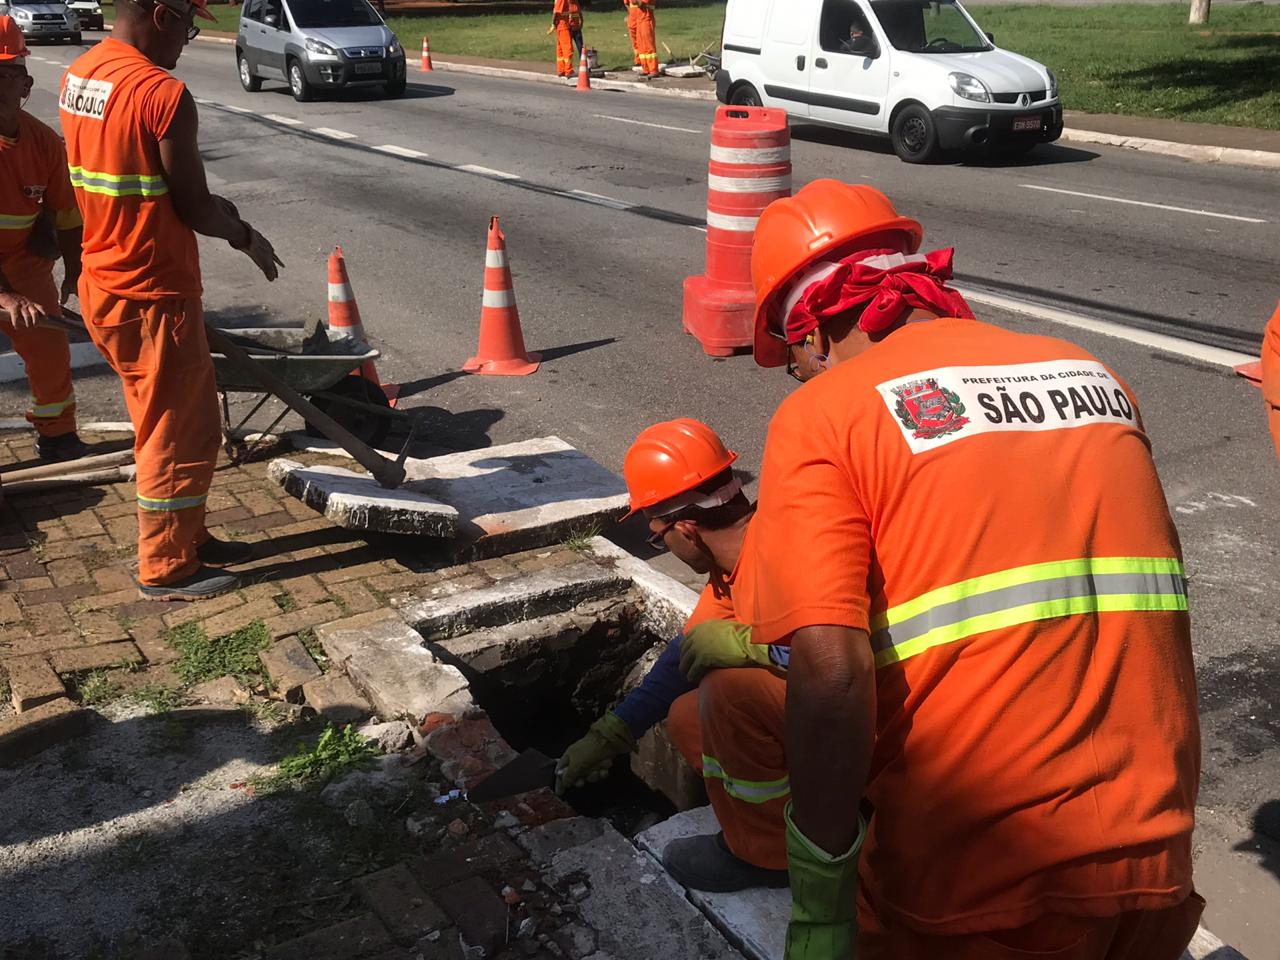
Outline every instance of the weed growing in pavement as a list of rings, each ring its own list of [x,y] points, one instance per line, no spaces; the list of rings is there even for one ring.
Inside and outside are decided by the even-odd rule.
[[[327,672],[328,660],[322,645],[314,629],[306,628],[297,633],[297,637],[312,658],[322,670]]]
[[[0,704],[10,700],[12,694],[10,682],[7,673],[0,671]]]
[[[153,683],[141,687],[130,694],[130,699],[148,708],[150,714],[166,713],[174,709],[182,702],[182,698],[177,691],[163,685]]]
[[[278,595],[273,598],[282,613],[286,613],[293,612],[297,607],[296,599],[286,589],[282,594]]]
[[[350,616],[351,612],[351,608],[348,602],[342,597],[336,594],[330,594],[329,598],[338,608],[344,616]]]
[[[590,541],[601,533],[601,528],[597,523],[572,529],[563,542],[564,546],[571,551],[579,553],[587,552],[590,548]]]
[[[241,706],[247,712],[259,720],[271,723],[283,722],[288,715],[284,707],[276,701],[264,699],[257,697],[252,697]]]
[[[122,660],[115,664],[115,668],[124,670],[130,673],[139,673],[145,671],[145,664],[140,660],[132,660],[124,657]]]
[[[283,781],[298,784],[325,782],[338,778],[355,769],[368,765],[378,754],[377,748],[359,734],[353,726],[337,727],[329,724],[312,747],[300,743],[294,753],[284,758],[279,764],[277,776]]]
[[[254,685],[264,682],[263,669],[257,653],[268,645],[271,639],[263,620],[256,620],[246,626],[226,635],[210,639],[198,623],[185,624],[170,631],[168,640],[180,654],[173,668],[184,684],[192,684],[228,675]]]
[[[114,699],[119,690],[118,685],[102,670],[94,670],[72,678],[73,696],[86,706],[100,705]]]

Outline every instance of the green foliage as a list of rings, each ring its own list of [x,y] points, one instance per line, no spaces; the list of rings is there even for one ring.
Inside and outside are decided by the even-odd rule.
[[[590,541],[601,533],[601,529],[598,523],[573,529],[563,542],[564,546],[571,551],[579,553],[587,552],[590,548]]]
[[[76,677],[73,682],[75,693],[82,704],[89,706],[103,704],[115,698],[119,691],[118,685],[102,670],[94,670]]]
[[[174,666],[175,672],[185,684],[193,684],[227,675],[231,675],[244,682],[255,684],[263,682],[263,668],[256,654],[269,644],[271,637],[262,620],[256,620],[245,627],[224,636],[210,639],[199,624],[186,624],[171,631],[168,640],[180,654]]]
[[[157,683],[151,683],[140,688],[129,695],[132,700],[147,707],[151,714],[160,714],[169,712],[178,706],[182,701],[181,696],[173,689]]]
[[[353,726],[337,727],[329,724],[312,747],[300,744],[294,753],[284,758],[279,764],[278,775],[283,780],[300,784],[329,781],[340,777],[352,770],[369,764],[378,754],[377,749],[361,736]]]

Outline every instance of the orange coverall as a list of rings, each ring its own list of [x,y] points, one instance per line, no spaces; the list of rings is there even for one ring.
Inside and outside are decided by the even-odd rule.
[[[19,114],[19,133],[17,139],[0,138],[0,269],[14,291],[38,303],[50,315],[60,315],[59,292],[53,276],[53,262],[26,250],[32,228],[42,208],[53,212],[58,229],[71,229],[80,225],[80,216],[68,174],[65,150],[57,133],[24,111]],[[16,328],[6,320],[0,320],[0,329],[11,339],[14,349],[24,362],[34,404],[26,417],[41,435],[54,438],[76,430],[75,401],[72,383],[68,339],[63,332],[40,327]]]
[[[573,59],[574,51],[573,36],[574,32],[581,30],[583,20],[579,0],[555,0],[553,19],[556,35],[556,57],[557,75],[561,77],[574,77],[574,66]]]
[[[1278,305],[1267,326],[1262,353],[1263,379],[1263,391],[1268,411],[1270,430],[1277,449],[1277,455],[1280,456],[1280,305]]]
[[[145,585],[163,585],[183,580],[198,569],[197,547],[209,538],[204,525],[205,505],[220,444],[220,424],[213,368],[203,325],[199,255],[194,232],[181,221],[174,209],[159,152],[159,141],[167,132],[186,87],[134,48],[109,37],[74,61],[64,78],[59,104],[73,181],[85,220],[83,266],[79,294],[90,335],[118,374],[135,433],[139,535],[139,581]]]
[[[654,77],[659,75],[656,42],[654,5],[653,0],[627,0],[628,12],[628,29],[635,55],[635,63],[641,66],[643,75]]]

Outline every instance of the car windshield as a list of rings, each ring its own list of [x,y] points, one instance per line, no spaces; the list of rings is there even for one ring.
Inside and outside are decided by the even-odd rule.
[[[305,28],[376,26],[382,23],[378,15],[365,0],[290,0],[289,7],[293,19],[297,26]]]
[[[963,53],[979,52],[991,49],[991,45],[956,4],[950,0],[932,3],[921,0],[872,0],[872,6],[892,45],[898,50],[926,54]]]

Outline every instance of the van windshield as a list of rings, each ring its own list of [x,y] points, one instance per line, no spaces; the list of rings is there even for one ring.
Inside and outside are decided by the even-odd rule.
[[[303,28],[376,26],[383,22],[365,0],[289,0],[289,9],[297,26]]]
[[[892,45],[898,50],[926,54],[967,53],[986,51],[993,48],[953,0],[932,3],[925,0],[872,0],[872,6]]]

